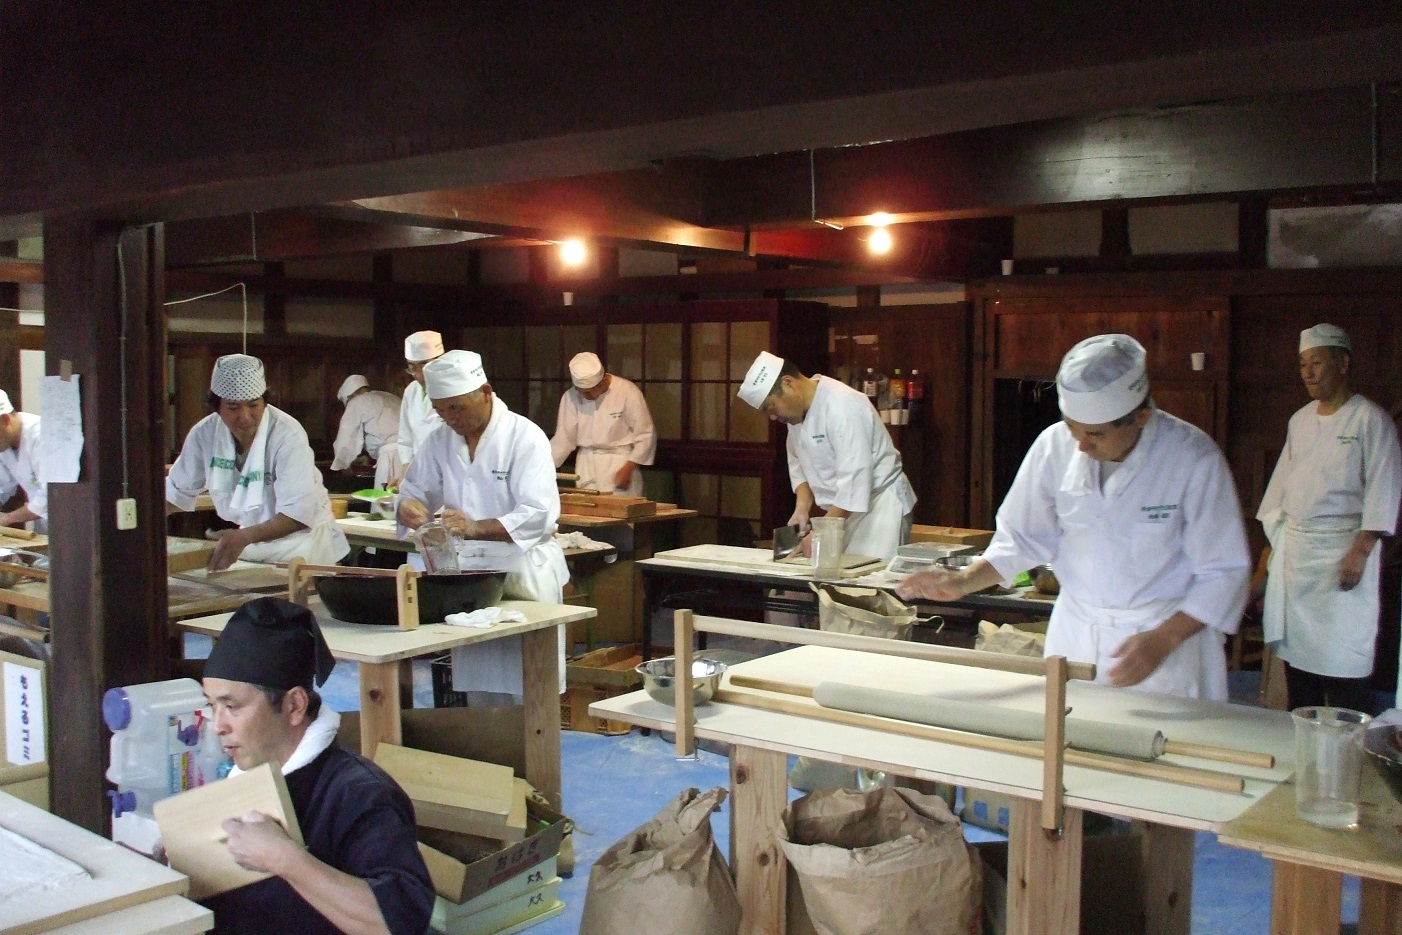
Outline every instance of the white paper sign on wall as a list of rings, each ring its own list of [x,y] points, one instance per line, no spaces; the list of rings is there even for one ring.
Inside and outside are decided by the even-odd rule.
[[[44,704],[43,670],[5,661],[3,665],[6,758],[11,764],[20,765],[42,762],[46,759],[46,730]]]

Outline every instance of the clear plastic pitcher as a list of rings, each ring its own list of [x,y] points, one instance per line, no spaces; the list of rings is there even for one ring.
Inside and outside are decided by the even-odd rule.
[[[842,560],[844,553],[844,517],[819,517],[811,520],[812,532],[811,553],[815,578],[827,580],[840,578]]]
[[[431,574],[459,573],[460,569],[458,557],[458,538],[454,535],[438,520],[432,520],[421,525],[413,534],[419,552],[425,564],[426,571]]]
[[[1358,823],[1361,780],[1364,761],[1362,742],[1364,730],[1371,719],[1369,715],[1351,709],[1322,707],[1299,707],[1291,712],[1295,729],[1296,767],[1295,779],[1297,816],[1305,821],[1328,828],[1346,828]]]

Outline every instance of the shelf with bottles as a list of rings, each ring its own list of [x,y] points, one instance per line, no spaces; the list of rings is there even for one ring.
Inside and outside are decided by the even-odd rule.
[[[890,377],[876,367],[867,367],[861,378],[859,388],[877,410],[884,424],[894,427],[919,426],[923,421],[925,398],[925,380],[918,369],[910,369],[908,376],[903,374],[901,368],[895,368]]]

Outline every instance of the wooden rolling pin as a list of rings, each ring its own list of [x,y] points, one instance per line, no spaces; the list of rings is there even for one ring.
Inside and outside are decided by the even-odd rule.
[[[990,751],[1038,759],[1043,759],[1043,744],[951,730],[926,725],[821,707],[810,699],[780,696],[733,688],[721,688],[713,697],[717,702],[790,714],[822,721]],[[1246,783],[1242,777],[1211,771],[1153,762],[1144,762],[1071,749],[1064,752],[1065,764],[1240,795]]]
[[[26,529],[14,527],[0,527],[0,535],[7,537],[25,540],[32,540],[38,535],[32,531]]]
[[[1041,741],[1044,714],[874,689],[826,681],[816,687],[754,678],[739,674],[731,676],[730,685],[815,699],[823,707],[915,722],[948,729],[1001,736],[1011,739]],[[1068,718],[1065,725],[1070,746],[1086,752],[1150,760],[1164,754],[1174,754],[1262,769],[1274,768],[1273,755],[1216,746],[1172,741],[1156,729]]]

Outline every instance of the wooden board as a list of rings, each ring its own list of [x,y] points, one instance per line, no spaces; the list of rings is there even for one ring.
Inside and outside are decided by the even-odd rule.
[[[606,494],[595,494],[561,493],[561,512],[576,515],[606,516],[627,519],[632,519],[655,514],[658,508],[656,503],[646,498],[619,497]]]
[[[718,565],[754,566],[768,573],[783,574],[805,577],[811,577],[813,570],[807,559],[774,561],[771,550],[706,544],[659,552],[654,558]],[[842,559],[842,569],[847,570],[878,564],[880,560],[873,557],[845,553]]]
[[[199,935],[212,929],[214,924],[213,912],[199,904],[178,896],[168,896],[150,902],[51,930],[45,935],[171,935]]]
[[[516,782],[510,767],[419,750],[382,742],[376,747],[375,762],[398,783],[414,803],[416,822],[421,826],[476,835],[510,843],[523,840],[525,828],[524,804],[518,809],[512,808]]]
[[[203,583],[220,587],[228,591],[273,593],[286,592],[288,585],[288,572],[272,565],[239,560],[224,571],[210,572],[203,567],[173,575],[181,580]]]
[[[171,574],[202,568],[206,566],[215,549],[214,541],[174,536],[168,536],[166,540],[167,562],[167,571]]]
[[[92,877],[90,881],[44,895],[43,899],[28,899],[0,906],[0,930],[9,935],[32,935],[169,896],[184,895],[189,883],[184,875],[7,794],[0,793],[0,825],[84,867]]]
[[[197,900],[222,893],[268,878],[271,874],[249,871],[238,865],[230,855],[222,823],[229,818],[239,818],[254,809],[282,823],[294,840],[301,845],[302,837],[283,776],[270,764],[266,763],[247,772],[158,801],[152,807],[171,866],[190,877],[190,897]]]

